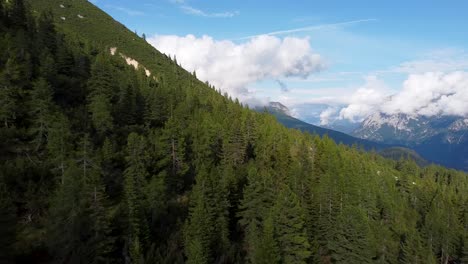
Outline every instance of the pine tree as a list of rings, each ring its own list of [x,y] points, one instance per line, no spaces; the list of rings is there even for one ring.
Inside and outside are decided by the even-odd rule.
[[[333,228],[337,229],[331,241],[329,241],[329,249],[331,252],[332,259],[337,263],[370,263],[371,258],[369,241],[367,237],[369,229],[366,217],[362,209],[356,208],[346,208],[339,217],[337,225]]]
[[[0,88],[0,118],[3,126],[6,128],[13,126],[16,119],[17,114],[16,109],[17,105],[16,103],[17,99],[15,97],[15,90],[16,88],[9,86],[3,86],[3,84]]]
[[[197,264],[208,263],[212,263],[212,251],[211,247],[213,239],[214,231],[213,220],[214,216],[207,203],[209,199],[207,195],[209,191],[209,177],[207,172],[202,168],[197,176],[197,182],[193,190],[191,197],[190,214],[185,229],[185,251],[187,258],[187,262]]]
[[[39,16],[37,23],[37,42],[36,44],[39,50],[43,51],[47,50],[51,54],[55,54],[57,49],[56,31],[55,30],[53,18],[53,14],[49,11],[50,12],[42,12]]]
[[[90,233],[89,219],[86,213],[86,201],[85,184],[78,167],[73,162],[69,162],[69,164],[64,172],[62,184],[60,184],[52,202],[50,210],[50,217],[47,231],[48,237],[48,245],[50,250],[59,262],[78,263],[88,263],[90,259],[89,245],[86,243]]]
[[[245,240],[247,248],[247,258],[252,262],[262,261],[258,258],[262,258],[265,253],[261,245],[263,242],[258,240],[261,236],[262,230],[266,232],[271,232],[268,228],[263,226],[270,214],[274,203],[274,190],[272,187],[272,183],[271,174],[264,172],[257,172],[253,164],[250,164],[248,174],[248,183],[244,190],[244,196],[239,207],[239,215],[241,218],[239,222],[245,229]],[[267,233],[265,239],[269,239]],[[274,255],[271,256],[275,259]]]
[[[107,197],[103,186],[99,179],[97,179],[88,186],[89,208],[89,214],[91,225],[91,237],[89,243],[92,248],[91,255],[92,261],[89,263],[110,263],[112,259],[111,253],[114,251],[114,238],[111,233],[111,216],[107,204]]]
[[[103,54],[99,54],[91,68],[91,77],[88,82],[88,88],[89,92],[88,101],[88,108],[91,115],[91,119],[96,130],[102,134],[113,129],[113,122],[112,95],[115,91],[117,86],[115,83],[115,73],[111,67],[109,58]]]
[[[54,170],[58,170],[58,175],[60,175],[60,181],[63,185],[64,180],[64,176],[66,167],[66,160],[70,157],[71,153],[72,146],[71,141],[72,137],[70,129],[70,125],[67,117],[61,114],[57,114],[53,119],[50,126],[48,133],[48,139],[47,144],[48,156],[50,160],[54,166]]]
[[[128,227],[127,242],[129,249],[130,257],[133,262],[137,262],[144,257],[143,255],[143,249],[148,236],[148,225],[145,216],[145,212],[146,198],[143,191],[147,183],[148,173],[146,169],[146,162],[147,156],[145,148],[146,146],[146,141],[144,137],[132,132],[128,137],[127,144],[127,156],[126,158],[127,166],[124,173],[124,182],[125,206],[127,214]]]
[[[307,263],[307,259],[311,256],[310,246],[307,233],[305,228],[304,213],[297,196],[285,185],[278,194],[275,206],[276,232],[279,246],[282,258],[280,259],[285,263]]]
[[[31,92],[31,115],[33,118],[33,124],[31,132],[34,136],[34,140],[36,151],[40,148],[46,140],[48,131],[50,126],[50,122],[52,118],[53,104],[53,95],[52,90],[50,86],[45,79],[41,78],[34,83],[33,88]]]
[[[103,94],[97,94],[91,98],[89,106],[89,110],[91,114],[91,119],[95,128],[99,132],[103,134],[112,129],[113,125],[113,120],[111,110],[111,103],[108,97]]]
[[[281,258],[278,246],[277,239],[275,236],[274,224],[275,225],[273,218],[270,216],[265,219],[263,226],[263,231],[259,234],[258,238],[258,242],[256,251],[253,255],[252,263],[259,264],[269,264],[280,263]]]

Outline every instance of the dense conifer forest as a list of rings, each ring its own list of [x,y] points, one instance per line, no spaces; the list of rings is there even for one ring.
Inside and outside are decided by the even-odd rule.
[[[197,80],[195,74],[183,70],[173,58],[157,55],[159,71],[147,76],[143,68],[136,70],[120,56],[111,55],[110,48],[56,29],[52,12],[34,12],[21,0],[0,1],[0,263],[344,263],[468,263],[468,179],[465,173],[436,166],[419,167],[411,160],[391,161],[371,152],[336,144],[332,140],[285,128],[270,114],[255,112],[207,84]]]

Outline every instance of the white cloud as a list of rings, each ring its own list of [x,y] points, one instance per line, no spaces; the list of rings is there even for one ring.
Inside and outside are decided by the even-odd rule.
[[[204,81],[208,81],[216,87],[244,101],[251,99],[254,95],[249,89],[249,85],[255,82],[266,79],[276,79],[293,76],[304,78],[325,68],[325,64],[321,56],[313,52],[308,39],[288,37],[282,39],[272,36],[259,36],[239,44],[226,40],[218,41],[209,36],[203,36],[198,38],[193,35],[183,37],[171,35],[149,37],[148,42],[164,53],[176,56],[179,63],[189,71],[196,71],[197,77]]]
[[[457,71],[452,73],[432,72],[421,74],[414,74],[409,76],[407,80],[403,83],[403,87],[401,91],[395,95],[381,107],[382,112],[389,114],[402,113],[410,115],[422,115],[426,116],[445,115],[468,116],[468,72]]]
[[[403,82],[402,87],[398,92],[394,93],[375,77],[368,78],[364,86],[356,90],[345,107],[340,110],[338,115],[333,116],[330,110],[323,111],[323,122],[326,123],[333,119],[346,119],[355,122],[361,121],[373,113],[379,112],[391,115],[396,114],[406,114],[412,116],[424,115],[429,117],[443,115],[468,116],[468,72],[464,71],[449,72],[451,73],[435,72],[430,72],[419,74],[412,74]]]
[[[333,120],[336,115],[338,110],[339,109],[337,109],[333,107],[330,107],[320,113],[320,125],[322,125],[324,126],[329,124],[332,118]]]
[[[364,118],[371,114],[378,109],[382,102],[391,94],[391,90],[380,80],[374,76],[367,76],[365,85],[356,90],[354,94],[350,97],[348,102],[348,106],[342,109],[339,113],[340,119],[347,119],[354,122],[359,122]]]

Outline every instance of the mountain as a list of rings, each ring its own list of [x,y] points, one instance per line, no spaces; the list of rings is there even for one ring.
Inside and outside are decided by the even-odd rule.
[[[0,202],[0,263],[325,263],[369,263],[375,261],[394,263],[463,263],[468,256],[468,218],[463,210],[468,201],[468,178],[465,173],[437,166],[419,167],[412,159],[395,161],[323,138],[284,127],[272,114],[253,111],[201,81],[178,65],[176,60],[161,54],[86,0],[67,0],[29,1],[32,10],[21,0],[0,1]],[[83,19],[89,19],[87,28],[78,27]],[[114,31],[118,38],[111,37]]]
[[[289,108],[279,102],[270,102],[266,108],[270,113],[274,113],[280,115],[284,115],[291,116],[291,112],[290,112]]]
[[[287,107],[282,104],[278,102],[270,102],[266,109],[269,112],[275,116],[280,123],[287,127],[296,129],[321,136],[325,136],[326,135],[338,143],[342,143],[346,145],[351,146],[355,145],[363,148],[367,150],[380,150],[389,147],[389,145],[384,144],[371,141],[350,136],[344,133],[321,127],[310,124],[290,116],[290,111]],[[258,108],[259,112],[265,108]]]
[[[391,115],[380,113],[375,113],[364,120],[359,128],[352,135],[361,138],[389,144],[399,144],[413,148],[425,158],[434,162],[455,168],[468,170],[468,119],[462,117],[450,116],[439,116],[435,117],[417,116],[412,116],[404,114],[399,114]]]

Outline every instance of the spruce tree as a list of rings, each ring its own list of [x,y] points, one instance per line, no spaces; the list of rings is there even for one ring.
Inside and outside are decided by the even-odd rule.
[[[304,212],[296,195],[285,185],[279,192],[274,209],[275,213],[276,232],[281,255],[281,261],[284,263],[307,263],[308,258],[311,256],[310,245],[305,227]]]
[[[33,89],[31,92],[31,115],[33,120],[33,124],[31,132],[34,137],[35,150],[37,150],[43,145],[47,138],[47,134],[50,126],[51,119],[53,118],[52,114],[53,108],[53,95],[52,90],[50,86],[45,79],[40,78],[33,85]]]
[[[146,167],[146,162],[147,158],[146,153],[146,141],[144,137],[132,132],[128,137],[126,152],[127,152],[126,161],[127,165],[124,174],[124,194],[125,196],[124,205],[126,209],[128,227],[126,243],[127,243],[130,257],[133,262],[137,262],[144,257],[143,252],[148,235],[148,224],[145,216],[146,206],[146,199],[145,194],[143,191],[147,183],[148,173]]]
[[[48,246],[51,252],[59,262],[78,263],[88,263],[90,259],[90,251],[89,244],[87,244],[90,233],[89,217],[86,213],[86,200],[85,183],[82,177],[79,168],[72,162],[69,163],[64,172],[62,183],[59,186],[53,198],[50,210],[50,216],[47,230],[48,238]]]

